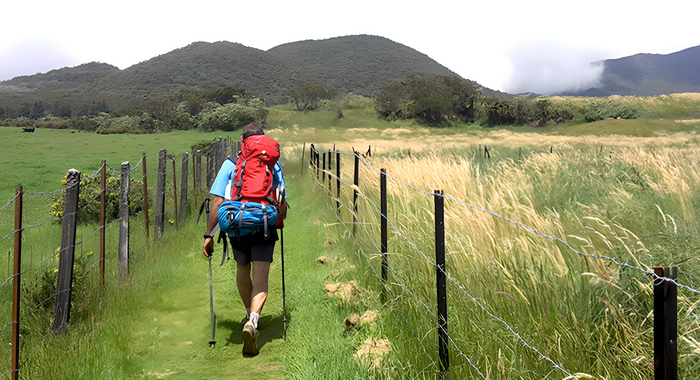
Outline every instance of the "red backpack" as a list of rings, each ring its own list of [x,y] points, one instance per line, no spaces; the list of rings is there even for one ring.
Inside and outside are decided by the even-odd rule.
[[[262,204],[277,205],[275,192],[273,188],[274,168],[280,157],[280,152],[279,143],[273,139],[263,135],[253,135],[245,139],[242,143],[241,152],[236,161],[236,169],[232,182],[232,186],[231,199],[236,201],[249,202],[256,202]]]

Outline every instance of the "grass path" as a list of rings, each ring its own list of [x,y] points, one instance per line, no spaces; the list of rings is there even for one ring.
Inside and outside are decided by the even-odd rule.
[[[317,265],[314,259],[323,254],[329,254],[324,246],[326,236],[318,220],[322,202],[313,194],[302,194],[304,186],[290,174],[288,180],[289,192],[293,198],[285,232],[285,263],[289,327],[287,341],[283,325],[280,245],[278,241],[271,268],[269,295],[261,317],[259,335],[260,354],[253,358],[243,358],[240,321],[246,313],[235,286],[235,263],[232,259],[220,267],[221,245],[217,243],[213,261],[214,305],[216,317],[216,348],[209,348],[210,330],[208,262],[201,252],[202,225],[196,226],[192,217],[177,233],[171,229],[169,235],[171,240],[153,252],[163,258],[150,265],[158,266],[155,277],[147,280],[153,289],[153,295],[146,298],[130,328],[131,341],[120,365],[128,378],[159,379],[276,379],[284,377],[309,378],[308,367],[314,368],[317,359],[332,361],[340,372],[345,372],[352,361],[337,361],[337,355],[348,358],[351,347],[342,337],[342,316],[333,312],[334,306],[323,302],[326,298],[323,284],[333,267]],[[332,369],[327,367],[322,371],[312,371],[322,378]],[[333,353],[322,353],[328,347],[332,347]],[[319,324],[325,328],[315,331],[314,326]]]
[[[169,272],[166,282],[154,281],[156,288],[143,309],[130,332],[133,338],[123,365],[124,373],[135,378],[200,379],[274,379],[283,377],[281,371],[285,345],[282,318],[281,273],[279,262],[279,246],[276,251],[275,260],[271,269],[270,294],[261,318],[259,342],[262,354],[253,358],[243,358],[241,354],[242,346],[240,321],[246,313],[235,286],[235,262],[231,260],[220,266],[221,246],[217,244],[215,256],[212,261],[214,282],[214,305],[216,317],[216,348],[209,348],[210,330],[208,262],[201,252],[201,226],[190,225],[180,230],[176,249],[157,253],[168,257],[160,270]]]

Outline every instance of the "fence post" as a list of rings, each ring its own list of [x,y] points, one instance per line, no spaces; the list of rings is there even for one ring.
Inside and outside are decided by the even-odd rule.
[[[674,282],[663,280],[654,280],[654,366],[655,380],[678,380],[677,348],[677,286]],[[677,280],[677,267],[654,267],[654,273],[659,277],[664,277]]]
[[[192,193],[194,197],[195,204],[197,204],[197,195],[198,191],[196,181],[196,151],[193,151],[191,159],[192,159],[192,177],[191,175],[192,181],[192,185],[193,185],[192,189]]]
[[[147,246],[150,246],[149,237],[150,239],[149,222],[149,212],[148,197],[147,174],[147,169],[146,165],[147,161],[146,153],[144,152],[142,157],[143,177],[142,175],[143,186],[144,206],[145,226],[146,238],[146,242]]]
[[[210,188],[212,183],[212,175],[214,170],[213,167],[214,167],[213,160],[212,156],[214,156],[214,146],[212,143],[209,150],[206,154],[207,160],[207,173],[206,177],[207,181],[207,188]]]
[[[325,188],[326,166],[326,154],[324,151],[323,155],[322,164],[322,172],[321,179],[322,177],[321,183]]]
[[[359,181],[359,157],[358,153],[355,153],[354,168],[354,186],[355,186],[353,198],[353,234],[356,234],[356,227],[358,220],[358,208],[357,201],[358,197]]]
[[[315,151],[315,162],[316,170],[317,180],[319,179],[320,161],[320,153],[317,151]]]
[[[340,190],[341,182],[340,175],[341,177],[340,166],[340,153],[336,151],[336,175],[337,179],[336,182],[337,206],[337,212],[339,216],[340,214]]]
[[[332,193],[332,181],[330,173],[332,172],[332,156],[330,148],[328,151],[328,166],[327,168],[329,173],[328,176],[329,184],[328,188],[331,195]]]
[[[179,230],[178,204],[177,188],[176,169],[175,161],[175,158],[174,156],[172,161],[173,175],[173,207],[175,215],[175,220],[174,218],[176,229],[177,230]]]
[[[442,190],[436,190],[434,198],[435,208],[435,233],[437,289],[438,323],[440,368],[442,372],[449,372],[449,357],[447,337],[447,311],[446,288],[445,246],[444,213],[444,200]]]
[[[198,195],[201,190],[202,176],[202,168],[201,161],[202,157],[201,150],[197,150],[195,154],[195,181],[196,185],[195,186],[196,190],[195,194],[197,194]]]
[[[303,178],[304,168],[304,163],[305,145],[305,141],[303,144],[301,160],[301,175],[300,173],[301,178]]]
[[[21,262],[22,226],[23,210],[23,187],[19,186],[16,190],[15,209],[15,223],[14,246],[14,269],[13,286],[12,309],[12,339],[11,337],[12,351],[11,357],[12,365],[12,380],[19,380],[19,358],[20,336],[19,330],[20,316],[20,284]]]
[[[61,333],[67,330],[70,319],[70,314],[75,245],[79,192],[79,187],[81,172],[75,169],[69,169],[67,176],[67,188],[65,195],[62,225],[62,233],[61,244],[59,252],[59,263],[55,309],[55,314],[52,329],[55,334]]]
[[[105,260],[106,230],[105,232],[106,224],[106,161],[102,159],[102,165],[100,171],[100,187],[101,191],[100,196],[100,283],[102,287],[104,287],[105,281]]]
[[[165,197],[166,175],[166,161],[167,151],[163,149],[159,151],[159,160],[157,178],[156,203],[155,228],[155,236],[154,238],[157,242],[163,238],[164,229],[165,207]]]
[[[129,203],[130,181],[130,164],[128,161],[121,164],[120,192],[119,195],[119,209],[120,225],[119,240],[118,263],[120,277],[122,280],[128,278],[129,268],[129,234],[130,230],[129,217]]]
[[[381,271],[382,285],[386,284],[388,277],[388,259],[387,255],[388,249],[388,237],[387,192],[386,170],[382,167],[380,177],[380,188],[381,214],[381,243],[382,265]]]
[[[181,175],[182,177],[181,181],[180,198],[180,224],[183,224],[185,222],[187,211],[188,183],[188,175],[189,157],[189,153],[185,152],[183,155],[182,164],[182,171]]]

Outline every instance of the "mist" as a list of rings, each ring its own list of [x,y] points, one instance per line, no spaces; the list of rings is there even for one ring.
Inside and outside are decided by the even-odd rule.
[[[604,66],[601,61],[605,53],[590,50],[578,49],[555,43],[530,43],[513,48],[507,53],[513,69],[503,86],[505,91],[514,94],[530,92],[545,95],[552,95],[560,93],[584,91],[592,87],[600,87]]]
[[[44,73],[51,70],[79,64],[77,60],[59,46],[56,42],[45,39],[34,39],[23,41],[12,45],[6,46],[0,45],[0,80],[6,80],[23,75],[32,75],[38,73]]]

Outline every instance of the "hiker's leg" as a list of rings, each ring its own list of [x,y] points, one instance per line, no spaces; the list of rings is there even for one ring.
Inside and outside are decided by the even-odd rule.
[[[251,280],[251,264],[249,263],[246,265],[237,265],[237,271],[236,278],[238,290],[241,297],[244,305],[246,309],[251,308],[251,303],[253,288],[253,283]]]
[[[253,263],[252,299],[251,308],[251,312],[254,313],[260,314],[266,300],[268,291],[268,279],[270,266],[271,262],[255,261]]]

